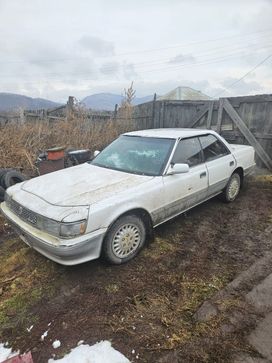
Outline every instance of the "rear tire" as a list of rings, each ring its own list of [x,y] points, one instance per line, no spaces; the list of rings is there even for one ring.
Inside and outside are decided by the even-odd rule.
[[[227,185],[222,194],[222,196],[223,200],[227,203],[233,202],[237,197],[240,191],[241,185],[241,178],[239,174],[234,172],[229,180]]]
[[[127,215],[118,219],[110,228],[104,240],[102,250],[103,257],[112,264],[122,264],[127,262],[134,258],[140,251],[143,247],[145,243],[147,234],[145,225],[142,219],[135,215]]]

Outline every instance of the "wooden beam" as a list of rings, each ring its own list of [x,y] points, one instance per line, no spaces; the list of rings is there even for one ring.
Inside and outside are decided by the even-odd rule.
[[[224,108],[225,110],[241,132],[247,140],[251,146],[253,146],[256,152],[260,158],[267,168],[272,170],[272,160],[248,128],[244,122],[235,110],[230,103],[228,99],[224,99]]]
[[[218,116],[216,130],[219,134],[221,130],[222,121],[223,109],[223,99],[221,98],[220,97],[219,101]]]
[[[214,101],[210,101],[209,106],[208,112],[207,123],[207,129],[210,129],[211,128],[212,116],[214,104]]]
[[[234,138],[241,136],[241,133],[239,131],[227,130],[222,130],[221,135],[225,138],[231,137]],[[268,140],[272,140],[272,134],[264,134],[256,132],[253,133],[253,134],[257,140],[260,139]]]
[[[200,110],[198,112],[195,116],[185,127],[188,128],[193,128],[206,113],[207,111],[208,113],[209,107],[207,104],[206,106],[205,106]]]
[[[47,110],[48,114],[59,110],[62,109],[66,108],[66,105],[63,105],[50,109]]]

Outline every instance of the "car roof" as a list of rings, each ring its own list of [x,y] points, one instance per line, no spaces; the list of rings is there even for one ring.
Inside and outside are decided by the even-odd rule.
[[[215,132],[211,130],[205,129],[182,128],[161,128],[159,129],[149,129],[130,132],[123,134],[126,135],[132,136],[149,137],[168,138],[175,139],[184,138],[206,134],[208,133],[215,134]]]

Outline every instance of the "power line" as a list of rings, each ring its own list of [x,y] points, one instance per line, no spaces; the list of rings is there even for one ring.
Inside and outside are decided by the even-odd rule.
[[[153,73],[165,71],[165,70],[172,71],[178,70],[182,68],[189,68],[197,66],[201,66],[206,65],[215,64],[227,61],[231,59],[240,58],[241,54],[237,55],[232,55],[225,57],[214,58],[207,61],[204,61],[193,64],[185,64],[173,67],[169,67],[159,68],[151,70],[146,70],[141,72],[141,74]],[[78,81],[93,81],[93,78],[79,78],[80,74],[75,74],[71,75],[71,74],[63,78],[59,78],[59,75],[56,74],[57,77],[50,77],[46,76],[42,79],[36,80],[21,80],[21,83],[26,84],[33,84],[48,83],[50,80],[58,82],[64,82],[66,83],[72,81],[74,82],[76,76]],[[255,56],[255,54],[242,54],[245,56],[250,57]],[[89,73],[89,75],[96,74],[98,72],[94,71]],[[82,74],[83,76],[86,74]]]
[[[227,87],[230,88],[232,87],[241,81],[245,78],[251,73],[263,64],[270,58],[272,57],[272,54],[271,54],[268,56],[255,66],[249,71],[242,76],[242,77],[235,81]],[[225,90],[223,91],[218,94],[212,97],[216,98],[214,97],[218,97],[223,93],[227,91]]]
[[[120,53],[115,55],[113,54],[110,56],[113,58],[129,55],[157,52],[158,51],[178,48],[185,47],[192,45],[206,44],[207,43],[214,42],[222,40],[230,40],[234,38],[238,39],[241,38],[245,38],[256,35],[256,36],[263,37],[270,36],[270,34],[262,34],[268,32],[268,33],[272,31],[272,29],[267,29],[261,31],[249,33],[245,33],[240,35],[235,35],[224,37],[203,40],[199,41],[195,41],[187,43],[182,43],[167,47],[149,49],[129,52],[125,53]],[[37,59],[34,63],[49,63],[79,60],[82,59],[87,59],[85,58],[60,58],[56,59]],[[0,60],[0,64],[9,63],[30,63],[26,60]],[[103,57],[97,57],[100,58],[105,58],[109,56],[105,56]],[[257,41],[258,39],[252,39]]]
[[[188,63],[187,61],[172,64],[163,62],[148,62],[138,63],[134,64],[136,72],[140,73],[151,73],[168,70],[170,71],[174,70],[178,70],[182,68],[189,68],[197,66],[207,65],[216,63],[224,61],[231,59],[238,58],[242,56],[255,56],[255,53],[252,52],[252,46],[248,47],[239,47],[236,51],[219,56],[215,57],[209,57],[205,59],[201,59],[197,60],[192,63]],[[82,73],[80,72],[67,74],[67,72],[63,73],[49,73],[41,75],[49,81],[49,79],[61,80],[60,76],[67,77],[76,76],[74,77],[86,76],[98,73],[102,69],[97,69],[91,71]],[[271,50],[272,44],[264,47],[260,47],[253,49],[256,51]],[[0,79],[10,79],[14,77],[18,77],[16,74],[12,75],[5,75],[0,76]],[[112,67],[104,67],[104,74],[107,75],[106,71],[110,74],[111,70],[112,71],[116,69]],[[201,55],[208,55],[212,53],[210,52],[204,53],[197,54],[196,59]],[[164,67],[152,68],[156,65],[164,65]],[[39,81],[28,81],[31,83],[39,83]],[[245,50],[249,50],[250,52],[245,53]],[[36,75],[36,77],[42,77],[40,75]],[[148,67],[146,70],[146,66]],[[32,74],[33,77],[33,71]]]

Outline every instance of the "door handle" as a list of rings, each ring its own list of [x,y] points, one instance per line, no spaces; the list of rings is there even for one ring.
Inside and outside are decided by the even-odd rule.
[[[232,161],[228,164],[231,166],[234,166],[234,161]]]
[[[200,175],[200,178],[202,178],[206,177],[207,173],[206,172],[202,172]]]

